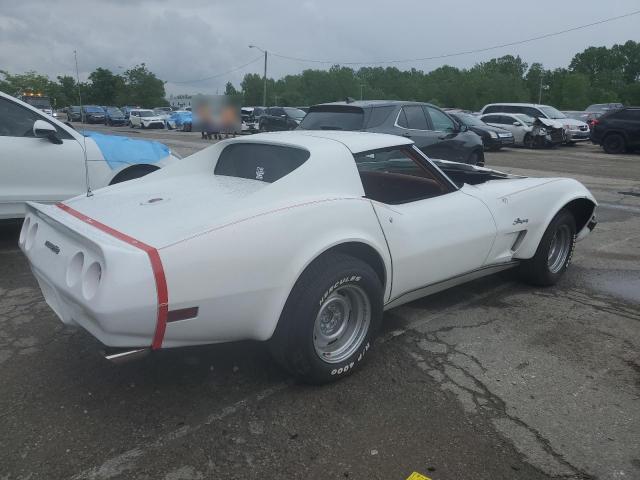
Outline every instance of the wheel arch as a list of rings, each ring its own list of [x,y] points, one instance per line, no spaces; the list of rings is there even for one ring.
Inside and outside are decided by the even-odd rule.
[[[349,255],[358,259],[369,265],[375,272],[379,278],[384,291],[386,287],[388,275],[384,261],[381,255],[375,248],[368,244],[360,241],[350,241],[335,245],[322,252],[313,261],[309,263],[305,269],[314,261],[322,256],[335,252],[343,253]]]
[[[525,237],[521,246],[514,255],[513,259],[527,259],[533,257],[545,232],[553,219],[561,210],[566,209],[572,213],[576,222],[576,236],[587,226],[594,213],[597,203],[589,194],[578,196],[574,194],[573,196],[568,196],[557,202],[555,207],[549,210],[549,214],[545,216],[544,221],[540,222],[539,227],[529,233]]]
[[[570,211],[574,217],[576,224],[576,233],[579,233],[587,224],[593,215],[596,204],[595,202],[587,198],[577,198],[565,204],[558,212],[562,209],[566,209]]]
[[[113,185],[121,182],[127,180],[126,176],[127,177],[140,173],[142,174],[138,176],[143,176],[153,172],[159,170],[160,167],[150,164],[135,164],[123,168],[116,173],[110,180],[108,185]]]

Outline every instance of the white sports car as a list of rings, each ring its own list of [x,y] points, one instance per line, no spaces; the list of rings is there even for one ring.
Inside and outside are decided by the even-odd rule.
[[[142,176],[177,160],[168,147],[160,143],[92,132],[82,133],[19,100],[0,91],[0,219],[24,217],[26,201],[50,203],[68,199],[86,191],[88,187],[94,189]]]
[[[116,359],[146,350],[251,339],[268,341],[276,359],[294,375],[308,382],[324,383],[347,375],[360,365],[381,322],[383,311],[468,280],[517,266],[525,280],[542,286],[556,283],[568,267],[575,244],[594,228],[596,200],[584,186],[572,179],[515,177],[481,167],[429,160],[408,139],[398,136],[353,132],[295,131],[257,135],[224,141],[140,179],[110,187],[55,205],[31,204],[19,240],[48,303],[65,324],[82,326],[108,347],[117,347]]]

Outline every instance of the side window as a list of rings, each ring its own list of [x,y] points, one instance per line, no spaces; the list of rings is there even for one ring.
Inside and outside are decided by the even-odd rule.
[[[367,128],[371,128],[376,127],[384,123],[384,122],[392,111],[396,108],[392,106],[385,106],[383,107],[376,107],[371,109],[371,111],[367,126]]]
[[[484,109],[484,113],[486,114],[488,113],[492,113],[500,111],[500,107],[498,106],[489,106]]]
[[[534,118],[539,117],[540,117],[546,118],[546,116],[541,113],[538,109],[531,107],[523,107],[521,112],[517,112],[519,113],[523,113],[528,115]]]
[[[40,117],[33,112],[5,98],[0,98],[0,136],[23,137],[29,137],[33,136],[33,123]]]
[[[612,114],[612,118],[624,120],[640,121],[640,109],[626,109],[618,112],[613,115]]]
[[[503,116],[498,116],[498,120],[496,123],[507,125],[512,124],[514,120],[513,121],[512,117],[501,115]]]
[[[396,122],[398,126],[405,128],[409,128],[406,116],[404,109],[401,109]]]
[[[406,116],[408,127],[409,129],[422,130],[428,130],[428,127],[424,111],[423,111],[421,106],[407,106],[403,107]]]
[[[484,116],[480,119],[484,122],[487,123],[500,123],[496,120],[498,120],[498,117],[494,115],[490,115],[486,116]]]
[[[400,204],[430,198],[448,193],[451,189],[439,176],[418,154],[408,147],[396,147],[388,149],[378,150],[354,155],[355,162],[362,182],[366,198],[389,204]]]
[[[424,107],[430,117],[432,125],[434,130],[439,131],[454,131],[455,127],[453,121],[443,112],[435,108],[428,106]]]

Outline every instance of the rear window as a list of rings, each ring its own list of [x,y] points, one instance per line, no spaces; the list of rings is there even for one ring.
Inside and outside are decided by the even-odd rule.
[[[256,180],[272,183],[287,175],[296,169],[306,161],[310,155],[308,151],[299,148],[257,143],[236,143],[228,146],[222,151],[213,174]]]
[[[315,130],[344,130],[348,131],[357,130],[362,130],[364,127],[364,112],[362,108],[358,107],[338,106],[340,107],[324,106],[322,107],[312,107],[299,126],[298,129]]]

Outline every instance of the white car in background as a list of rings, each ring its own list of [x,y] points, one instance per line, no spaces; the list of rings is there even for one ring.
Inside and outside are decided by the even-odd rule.
[[[129,126],[132,128],[138,127],[143,128],[165,128],[165,119],[152,110],[148,109],[134,109],[130,111],[129,122]]]
[[[552,106],[527,103],[493,103],[483,107],[480,114],[497,113],[518,113],[525,114],[533,118],[537,117],[550,120],[553,124],[555,128],[562,128],[563,132],[563,143],[567,144],[571,144],[582,141],[588,141],[590,138],[590,129],[587,123],[580,120],[569,118],[561,112]]]
[[[114,186],[52,206],[30,203],[19,241],[48,304],[66,325],[83,327],[108,347],[125,348],[112,353],[119,360],[149,350],[244,340],[269,340],[273,356],[294,375],[308,382],[325,383],[352,373],[368,355],[385,310],[464,282],[510,268],[518,268],[524,280],[539,285],[552,285],[560,279],[570,263],[576,241],[585,237],[595,227],[596,200],[584,186],[573,179],[519,177],[465,164],[431,161],[407,137],[359,132],[295,131],[254,135],[221,142],[139,180]]]
[[[165,127],[167,121],[173,112],[169,109],[168,111],[167,108],[169,107],[163,107],[161,108],[154,108],[153,111],[156,116],[160,118],[165,122]]]
[[[479,119],[489,125],[501,128],[510,131],[513,135],[515,145],[530,146],[530,136],[533,129],[533,118],[525,114],[495,113],[480,115]]]
[[[176,158],[167,147],[159,143],[101,134],[92,131],[87,138],[74,129],[20,100],[0,92],[0,219],[17,218],[24,216],[27,201],[54,203],[70,198],[87,191],[87,187],[94,189],[140,177],[170,163]],[[87,160],[85,165],[85,147]]]

